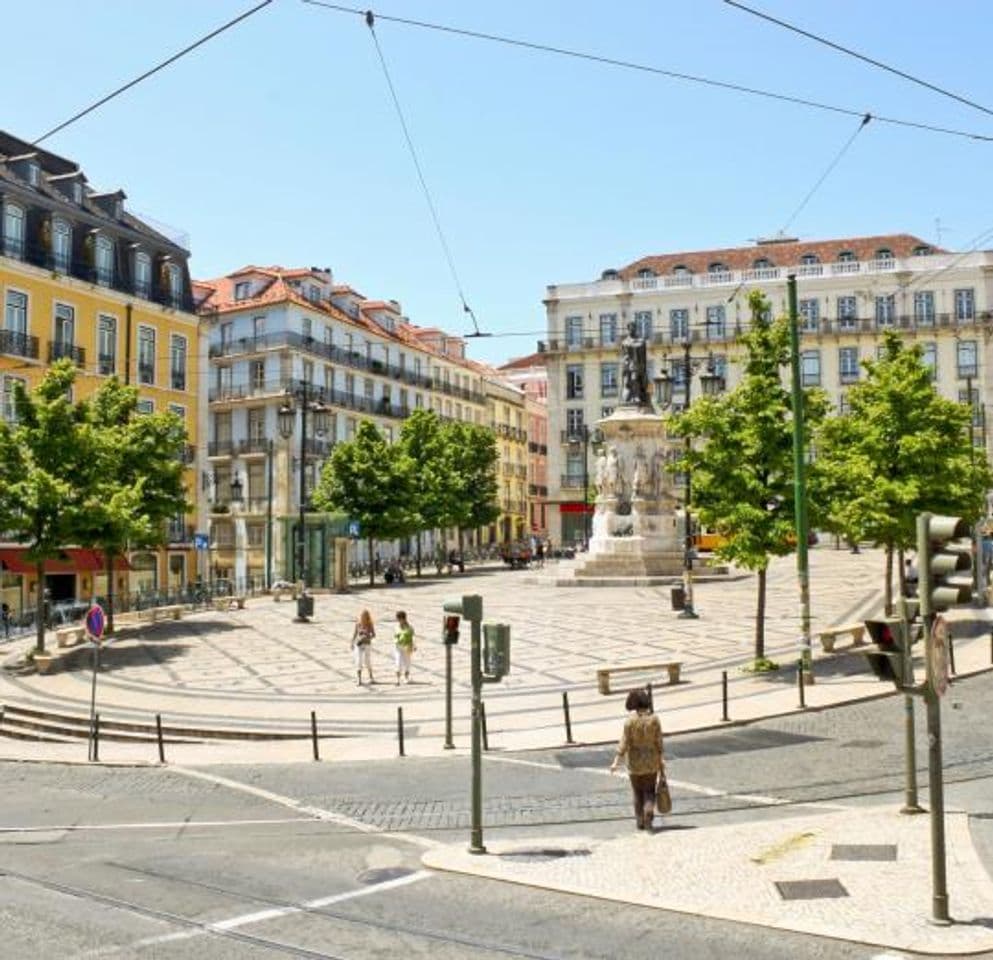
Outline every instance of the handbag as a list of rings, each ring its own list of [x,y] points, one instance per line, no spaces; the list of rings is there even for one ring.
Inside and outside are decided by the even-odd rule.
[[[656,786],[656,808],[659,814],[669,814],[672,809],[672,800],[664,769],[660,769]]]

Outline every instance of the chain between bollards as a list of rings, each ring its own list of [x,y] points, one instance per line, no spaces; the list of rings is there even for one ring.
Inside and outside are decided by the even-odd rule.
[[[480,716],[482,740],[482,747],[485,752],[489,750],[487,726],[485,707],[485,701],[480,701]]]
[[[804,672],[803,669],[803,661],[801,658],[798,662],[798,678],[799,708],[802,709],[806,709],[805,694]]]
[[[162,725],[161,714],[157,713],[156,716],[156,731],[158,748],[159,760],[160,763],[165,763],[165,758],[163,732]]]
[[[404,757],[405,755],[404,733],[403,714],[403,710],[402,706],[398,706],[397,711],[397,726],[399,750],[399,756]]]
[[[316,712],[312,710],[310,713],[312,746],[313,754],[313,761],[320,761],[318,734]]]
[[[575,743],[572,734],[570,711],[567,691],[563,691],[562,695],[564,718],[566,733],[566,743],[571,744]]]
[[[730,720],[729,714],[728,691],[728,678],[727,671],[722,671],[722,722],[729,722]]]

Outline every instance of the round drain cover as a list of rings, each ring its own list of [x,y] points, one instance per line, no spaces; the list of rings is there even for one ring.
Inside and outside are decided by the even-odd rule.
[[[411,874],[414,872],[411,868],[399,867],[379,868],[369,869],[359,874],[356,879],[359,883],[372,885],[400,878]]]

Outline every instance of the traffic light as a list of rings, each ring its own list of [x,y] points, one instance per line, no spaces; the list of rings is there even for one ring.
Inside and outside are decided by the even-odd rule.
[[[872,672],[881,680],[890,680],[898,689],[913,685],[914,680],[912,666],[908,669],[910,658],[905,652],[903,630],[901,621],[897,619],[866,620],[865,624],[875,649],[869,648],[858,651],[868,659]]]
[[[926,513],[918,516],[918,551],[919,593],[922,615],[927,616],[946,610],[950,607],[970,602],[972,595],[972,547],[970,525],[960,517],[933,515]]]
[[[457,644],[459,639],[459,633],[460,617],[456,615],[447,615],[443,617],[443,642],[446,644]]]

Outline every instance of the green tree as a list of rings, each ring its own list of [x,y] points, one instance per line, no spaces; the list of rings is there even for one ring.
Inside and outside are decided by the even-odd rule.
[[[972,444],[971,407],[939,396],[919,345],[905,345],[897,334],[889,330],[883,337],[879,359],[863,361],[867,378],[848,389],[848,413],[827,419],[818,431],[811,483],[823,515],[822,525],[853,540],[866,539],[886,547],[886,564],[884,586],[886,611],[892,611],[894,553],[915,545],[917,515],[922,512],[959,515],[974,522],[982,513],[991,478],[984,451],[977,452]]]
[[[442,433],[444,440],[444,500],[449,511],[446,525],[457,526],[459,534],[459,550],[461,554],[463,531],[483,527],[495,521],[500,515],[496,469],[499,455],[493,431],[481,425],[459,421],[450,421],[443,424]]]
[[[771,321],[769,303],[757,290],[750,295],[751,327],[741,338],[745,350],[743,377],[735,389],[719,397],[701,397],[686,412],[674,419],[674,432],[697,441],[681,462],[692,471],[692,506],[702,523],[715,529],[724,539],[714,555],[758,574],[754,650],[754,669],[765,669],[771,666],[765,655],[766,572],[771,557],[791,554],[795,545],[792,432],[792,403],[790,393],[783,385],[782,372],[789,362],[789,332],[786,319]],[[806,391],[804,413],[806,427],[819,423],[827,404],[821,391]]]
[[[312,500],[319,510],[344,512],[350,519],[359,521],[362,531],[368,541],[370,561],[375,558],[375,541],[408,536],[419,528],[420,520],[415,504],[413,462],[401,444],[389,444],[371,421],[364,420],[359,423],[354,440],[336,445],[323,470]],[[370,586],[375,580],[375,564],[370,562]]]
[[[113,560],[130,549],[156,547],[164,543],[167,522],[183,517],[189,508],[183,481],[183,458],[187,434],[181,419],[171,412],[137,414],[138,390],[112,378],[105,381],[89,402],[90,424],[94,432],[94,446],[98,452],[95,475],[87,501],[79,542],[102,550],[105,556],[108,586],[108,628],[113,631]]]
[[[443,527],[454,510],[451,501],[454,491],[445,468],[445,437],[441,422],[433,410],[417,409],[402,424],[399,441],[400,446],[410,460],[413,477],[410,505],[419,517],[416,548],[417,575],[421,575],[421,534],[425,530]]]
[[[45,651],[45,619],[43,615],[44,561],[56,557],[64,547],[77,541],[87,518],[97,457],[95,434],[88,422],[89,412],[87,403],[74,404],[69,396],[77,373],[71,361],[61,360],[54,364],[31,393],[16,383],[14,389],[15,423],[0,422],[0,526],[13,540],[27,545],[27,558],[36,565],[37,609],[36,652]]]

